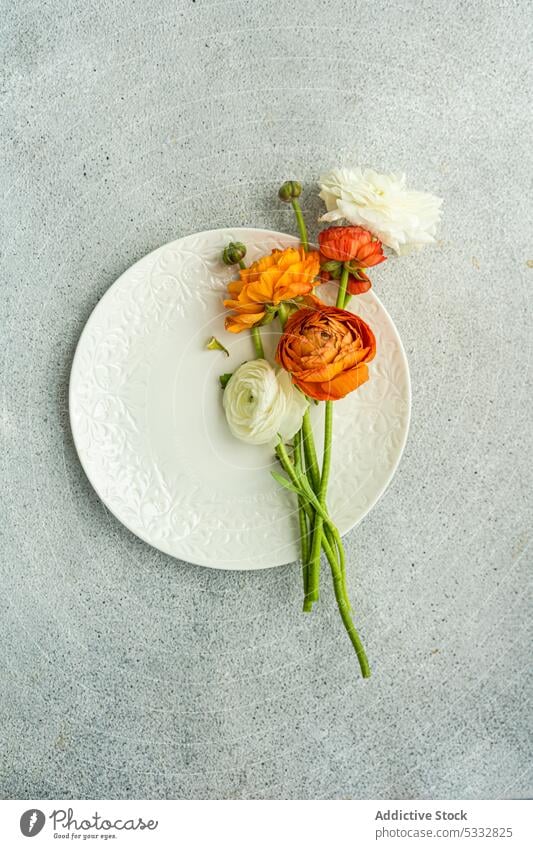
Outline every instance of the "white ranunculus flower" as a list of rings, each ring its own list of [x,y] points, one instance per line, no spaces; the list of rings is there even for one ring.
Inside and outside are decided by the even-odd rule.
[[[235,437],[252,444],[276,444],[278,433],[287,440],[292,438],[300,428],[303,416],[308,406],[308,402],[304,395],[293,385],[290,375],[285,370],[276,370],[270,363],[263,359],[257,359],[243,364],[235,371],[226,386],[223,395],[223,405],[230,430]]]
[[[405,189],[405,175],[382,174],[370,169],[334,169],[320,178],[320,197],[324,200],[328,211],[321,219],[329,222],[345,219],[370,231],[386,245],[402,255],[435,241],[436,227],[440,219],[441,199],[429,193]]]

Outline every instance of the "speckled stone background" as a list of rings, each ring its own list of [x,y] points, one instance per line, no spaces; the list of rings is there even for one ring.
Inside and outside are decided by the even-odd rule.
[[[531,445],[528,424],[528,360],[532,343],[526,303],[533,276],[528,174],[528,86],[526,78],[531,10],[525,0],[462,2],[458,0],[280,0],[237,2],[29,0],[23,4],[3,1],[1,30],[6,57],[1,95],[3,107],[2,484],[0,790],[4,797],[176,798],[486,798],[531,796],[527,710],[527,555]],[[413,424],[401,468],[385,497],[348,539],[350,589],[375,676],[362,683],[328,589],[320,609],[308,618],[299,613],[301,592],[298,566],[245,574],[215,572],[174,561],[135,538],[104,509],[79,467],[69,430],[66,390],[74,347],[93,306],[121,272],[146,252],[182,234],[227,225],[253,225],[295,231],[292,216],[274,197],[280,180],[302,178],[309,217],[316,222],[315,178],[333,164],[362,164],[407,172],[413,185],[445,198],[440,241],[421,255],[387,262],[373,278],[406,343],[413,381]]]

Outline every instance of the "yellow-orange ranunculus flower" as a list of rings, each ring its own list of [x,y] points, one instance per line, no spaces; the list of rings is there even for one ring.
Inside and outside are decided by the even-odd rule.
[[[226,318],[225,325],[228,331],[237,333],[259,324],[265,316],[267,306],[277,306],[283,301],[293,299],[311,293],[319,270],[319,252],[306,253],[301,247],[276,250],[254,262],[249,268],[241,269],[239,279],[230,283],[228,289],[231,297],[225,300],[224,305],[233,312]]]

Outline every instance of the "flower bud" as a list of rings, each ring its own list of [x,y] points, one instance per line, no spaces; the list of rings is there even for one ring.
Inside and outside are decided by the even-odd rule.
[[[229,266],[237,264],[243,260],[247,252],[246,247],[243,243],[237,242],[232,242],[223,250],[222,259],[225,264]]]
[[[300,183],[296,181],[291,180],[283,183],[279,190],[278,195],[281,200],[285,202],[289,202],[294,199],[299,197],[301,195],[302,187]]]

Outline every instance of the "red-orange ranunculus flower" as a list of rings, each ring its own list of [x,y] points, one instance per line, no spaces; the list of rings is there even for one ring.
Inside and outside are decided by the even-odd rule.
[[[383,255],[382,242],[365,229],[359,226],[342,226],[328,228],[321,231],[318,236],[321,255],[325,258],[342,262],[350,262],[358,266],[365,268],[371,267],[382,262],[387,258]]]
[[[226,318],[225,326],[228,331],[236,333],[259,324],[265,316],[267,305],[277,306],[283,301],[307,295],[312,292],[319,269],[319,252],[305,252],[302,247],[276,250],[254,262],[249,268],[241,269],[239,279],[230,283],[228,289],[231,296],[223,304],[234,312]]]
[[[288,321],[277,348],[276,361],[291,374],[294,383],[308,396],[320,400],[337,400],[356,389],[369,378],[367,363],[375,357],[376,347],[374,334],[368,325],[359,317],[348,311],[321,304],[315,308],[304,308],[297,311]]]
[[[347,290],[352,294],[361,294],[371,289],[371,282],[362,269],[376,265],[386,260],[381,241],[365,229],[359,226],[329,227],[319,233],[319,242],[322,261],[332,260],[339,263],[349,263],[354,272],[349,275]],[[329,270],[322,270],[321,274],[322,280],[329,280],[333,276]]]

